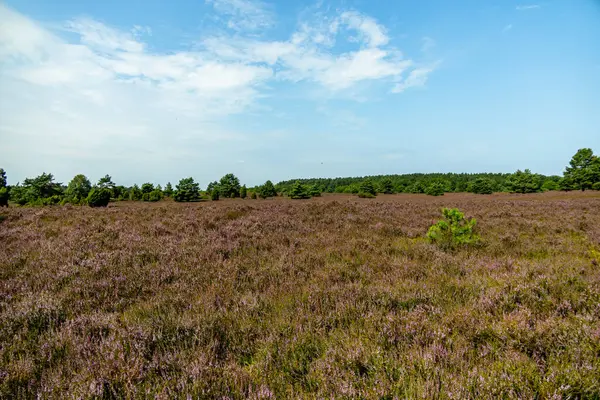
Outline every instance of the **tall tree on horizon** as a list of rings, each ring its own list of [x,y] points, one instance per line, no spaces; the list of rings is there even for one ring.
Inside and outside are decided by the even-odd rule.
[[[592,189],[596,183],[600,182],[600,158],[594,155],[591,148],[582,148],[577,151],[566,168],[564,174],[564,178],[570,182],[574,188],[583,191],[587,189]]]

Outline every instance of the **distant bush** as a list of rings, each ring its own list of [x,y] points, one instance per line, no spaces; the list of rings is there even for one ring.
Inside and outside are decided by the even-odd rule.
[[[592,190],[596,190],[600,191],[600,182],[597,182],[592,185]]]
[[[84,199],[88,196],[92,188],[92,186],[89,180],[86,176],[82,174],[77,174],[71,181],[68,185],[65,192],[65,196],[68,202],[72,204],[78,204]]]
[[[135,183],[129,192],[129,199],[133,201],[142,200],[142,196],[143,196],[142,192],[136,183]]]
[[[308,192],[307,188],[299,182],[297,181],[292,187],[289,193],[291,199],[307,199],[311,197]]]
[[[560,189],[559,182],[554,180],[545,180],[541,188],[543,192],[544,191],[555,191]]]
[[[7,187],[0,187],[0,207],[8,207],[9,194],[8,189]]]
[[[241,188],[239,179],[233,174],[229,173],[222,177],[219,182],[218,186],[219,186],[220,195],[224,198],[232,198],[239,197]]]
[[[314,185],[309,188],[308,193],[311,197],[321,197],[321,192],[320,188],[316,185]]]
[[[375,198],[376,196],[371,193],[361,192],[359,194],[358,192],[358,197],[361,198]]]
[[[541,175],[532,173],[528,168],[523,171],[518,170],[513,174],[506,180],[506,186],[510,192],[515,193],[533,193],[540,192],[543,183],[542,181],[543,179]]]
[[[443,208],[442,212],[444,219],[431,226],[428,231],[427,236],[430,242],[437,245],[444,250],[455,249],[461,246],[473,245],[478,243],[480,239],[478,235],[473,232],[477,222],[474,218],[466,219],[463,213],[456,209]]]
[[[141,192],[144,194],[148,194],[155,190],[154,185],[151,183],[143,183],[141,187]],[[142,198],[143,200],[143,197]]]
[[[472,193],[481,194],[492,194],[494,191],[494,183],[491,179],[485,178],[478,178],[471,182],[468,186],[468,191]]]
[[[364,194],[369,194],[373,196],[374,198],[377,194],[373,183],[370,179],[366,179],[360,184],[358,194],[359,192],[359,198],[361,193]]]
[[[434,182],[426,188],[425,193],[425,194],[433,196],[440,196],[444,195],[445,189],[444,191],[444,187],[441,183],[437,182]]]
[[[251,192],[250,197],[252,199],[257,199],[257,195],[256,192]]]
[[[180,180],[178,186],[177,184],[175,193],[174,200],[178,202],[189,202],[196,201],[200,199],[200,193],[199,184],[195,182],[193,178],[189,177]]]
[[[4,169],[0,168],[0,207],[8,207],[9,194],[9,190],[7,186],[7,178]]]
[[[392,181],[388,178],[384,178],[379,184],[380,188],[380,192],[381,192],[385,194],[390,194],[394,193],[394,189]]]
[[[219,190],[214,189],[210,194],[211,198],[211,200],[215,201],[219,200]]]
[[[276,197],[277,196],[277,192],[273,184],[270,180],[268,180],[258,189],[259,193],[260,198]]]
[[[110,200],[111,196],[111,192],[109,189],[96,187],[91,190],[87,198],[87,204],[91,207],[106,207]]]
[[[583,191],[587,189],[594,189],[594,185],[600,182],[600,158],[594,154],[591,148],[583,148],[578,150],[576,154],[572,158],[564,173],[565,179],[569,179],[573,189],[578,189]]]
[[[169,181],[166,185],[164,191],[163,189],[164,196],[169,197],[171,197],[172,196],[174,191],[173,190],[172,186],[170,182]]]
[[[155,189],[149,193],[144,193],[143,195],[143,199],[144,201],[157,202],[163,199],[163,193],[161,190]]]
[[[62,199],[61,196],[57,195],[52,195],[54,196],[51,196],[42,200],[42,205],[56,205],[60,203]]]
[[[246,185],[243,185],[240,189],[240,196],[243,200],[244,199],[247,197],[247,190]]]

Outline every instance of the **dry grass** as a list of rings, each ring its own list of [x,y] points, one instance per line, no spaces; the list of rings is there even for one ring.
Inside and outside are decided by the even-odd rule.
[[[0,224],[0,397],[5,398],[348,398],[382,399],[405,398],[600,398],[600,194],[557,194],[533,195],[447,195],[439,199],[417,195],[391,195],[365,200],[346,196],[330,196],[306,201],[276,200],[232,200],[194,204],[160,204],[124,203],[100,210],[82,207],[17,208],[0,211],[5,217]],[[484,247],[452,253],[443,252],[423,239],[429,225],[439,218],[441,206],[455,206],[476,219]]]

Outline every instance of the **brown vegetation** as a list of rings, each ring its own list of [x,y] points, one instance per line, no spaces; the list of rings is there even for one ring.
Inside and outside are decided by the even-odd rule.
[[[371,200],[332,195],[310,200],[238,200],[185,204],[162,202],[156,204],[124,203],[101,209],[80,207],[12,208],[1,212],[0,223],[0,398],[91,398],[381,398],[599,398],[600,384],[600,195],[589,192],[524,195],[447,195],[437,198],[415,195],[383,195]],[[424,239],[428,227],[440,217],[441,207],[455,207],[476,219],[483,246],[446,253]]]

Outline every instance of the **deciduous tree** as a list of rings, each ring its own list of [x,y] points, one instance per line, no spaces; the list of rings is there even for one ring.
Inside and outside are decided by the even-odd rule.
[[[78,203],[87,198],[92,188],[91,182],[89,180],[86,176],[82,174],[78,174],[70,181],[68,185],[65,193],[67,200],[74,203]]]

